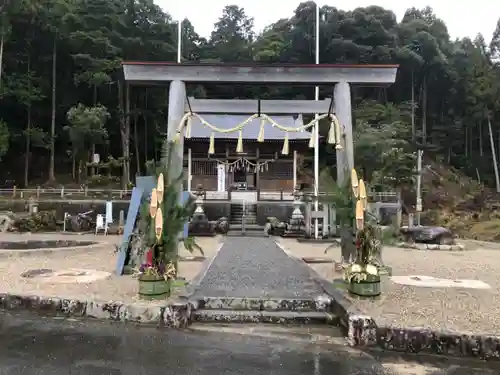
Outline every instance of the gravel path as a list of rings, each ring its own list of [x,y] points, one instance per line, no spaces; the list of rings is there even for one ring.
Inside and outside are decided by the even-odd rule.
[[[238,297],[309,298],[323,294],[320,288],[312,279],[308,268],[299,264],[293,260],[269,238],[260,238],[228,237],[226,241],[213,261],[196,291],[196,296],[219,297]]]
[[[413,327],[473,334],[485,334],[500,336],[500,252],[497,244],[482,243],[476,247],[468,246],[466,251],[440,251],[405,249],[384,246],[383,254],[384,262],[392,268],[394,276],[418,275],[449,279],[464,279],[481,280],[492,287],[488,290],[457,288],[433,288],[408,286],[396,284],[387,277],[383,279],[381,296],[376,299],[360,299],[346,294],[358,309],[372,316],[377,323],[400,327]],[[314,245],[297,243],[297,241],[288,239],[280,241],[286,249],[297,256],[321,256],[340,261],[340,248],[333,248],[325,255],[324,250],[328,245]],[[333,264],[310,264],[311,268],[315,269],[322,277],[330,281],[336,278],[342,278],[342,274],[335,271]]]

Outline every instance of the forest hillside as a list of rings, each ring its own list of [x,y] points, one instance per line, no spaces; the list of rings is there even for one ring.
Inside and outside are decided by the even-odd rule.
[[[0,0],[0,181],[14,185],[86,183],[103,186],[120,183],[126,185],[144,171],[145,162],[155,157],[165,127],[167,92],[165,88],[130,87],[131,107],[126,109],[123,84],[120,79],[120,64],[122,60],[176,61],[178,23],[150,0]],[[479,201],[496,202],[495,157],[500,141],[500,21],[493,35],[478,35],[460,39],[450,37],[446,25],[432,9],[408,9],[400,21],[390,9],[373,6],[347,11],[324,5],[320,10],[320,63],[400,64],[397,82],[389,88],[355,88],[352,93],[355,106],[355,155],[357,167],[373,188],[384,189],[400,188],[413,193],[416,149],[423,149],[429,167],[424,170],[425,197],[424,207],[445,207],[454,213],[469,195],[481,194]],[[183,62],[314,63],[315,2],[304,2],[299,5],[291,18],[277,20],[258,35],[251,20],[239,6],[229,5],[225,7],[209,38],[201,37],[187,18],[182,23]],[[314,88],[198,85],[189,87],[189,95],[212,98],[313,99]],[[333,169],[336,154],[329,145],[320,149],[322,169]],[[93,153],[99,153],[102,162],[99,168],[87,168]],[[329,97],[332,87],[320,87],[320,98]],[[487,209],[484,202],[474,206],[475,213]],[[460,181],[471,181],[466,190]]]

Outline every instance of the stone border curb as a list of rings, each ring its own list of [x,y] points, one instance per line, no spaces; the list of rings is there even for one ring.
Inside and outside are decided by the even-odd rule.
[[[299,243],[312,244],[334,244],[340,246],[340,239],[338,238],[315,239],[309,238],[298,238],[295,240]]]
[[[48,297],[32,295],[25,295],[4,293],[0,293],[0,308],[7,310],[26,310],[45,315],[82,318],[83,317],[98,319],[131,323],[152,324],[167,328],[185,328],[192,322],[192,317],[193,307],[191,303],[182,301],[166,303],[165,306],[156,306],[144,304],[126,304],[119,302],[106,302],[87,300],[82,300],[57,297]]]
[[[465,250],[465,246],[462,244],[445,245],[435,244],[413,243],[399,243],[394,245],[397,247],[409,249],[426,250],[431,250],[452,251],[461,251]]]
[[[92,245],[80,246],[70,246],[54,248],[29,249],[25,250],[18,250],[0,249],[0,257],[16,256],[28,256],[38,254],[45,254],[69,252],[75,253],[76,252],[84,252],[90,250],[95,250],[98,248],[103,248],[109,245],[110,251],[114,251],[114,245],[106,242],[98,242]],[[24,242],[22,241],[11,241],[14,242]]]
[[[317,281],[332,298],[332,311],[340,320],[341,324],[347,331],[347,341],[350,346],[369,349],[380,349],[388,351],[416,354],[427,354],[486,360],[500,361],[500,337],[485,335],[448,332],[444,331],[436,331],[424,328],[400,327],[377,325],[374,319],[358,310],[345,296],[346,291],[335,288],[334,285],[323,279],[319,275]]]
[[[396,327],[381,325],[377,325],[373,318],[357,309],[345,295],[347,291],[336,288],[333,284],[323,278],[312,268],[308,267],[315,282],[319,284],[327,295],[331,297],[330,311],[339,319],[341,326],[347,330],[347,341],[350,346],[368,349],[381,349],[385,351],[401,352],[415,354],[419,353],[426,354],[495,361],[500,361],[500,337],[486,335],[440,331],[434,331],[426,328],[404,327]],[[285,249],[282,245],[278,244],[290,258],[307,266],[302,260]]]

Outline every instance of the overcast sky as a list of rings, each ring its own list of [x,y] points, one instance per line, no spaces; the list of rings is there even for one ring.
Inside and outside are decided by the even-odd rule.
[[[489,42],[500,14],[500,0],[477,0],[473,1],[457,0],[382,0],[375,1],[355,0],[342,0],[332,1],[320,0],[318,4],[334,6],[340,9],[347,10],[372,5],[378,5],[394,11],[400,21],[407,8],[412,7],[422,8],[428,5],[432,7],[437,15],[446,22],[449,31],[452,38],[468,36],[473,37],[480,32],[485,36],[485,40]],[[155,0],[155,2],[176,19],[187,17],[194,25],[197,32],[206,37],[210,35],[214,24],[220,16],[224,6],[230,4],[236,4],[244,8],[247,14],[254,18],[256,31],[260,31],[266,26],[281,18],[290,17],[297,6],[302,1],[287,0]]]

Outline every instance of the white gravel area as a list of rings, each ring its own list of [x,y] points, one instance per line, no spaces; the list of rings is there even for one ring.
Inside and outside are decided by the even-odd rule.
[[[429,288],[398,285],[392,282],[389,277],[384,278],[382,285],[382,295],[376,299],[360,299],[353,296],[349,297],[356,307],[374,318],[377,323],[400,327],[425,328],[469,334],[485,334],[500,336],[500,252],[495,244],[481,243],[481,247],[469,245],[465,251],[440,251],[405,249],[386,246],[383,251],[384,262],[391,267],[394,276],[407,276],[412,275],[429,276],[450,279],[465,279],[480,280],[491,286],[490,290],[455,288]],[[303,244],[291,239],[281,239],[281,244],[294,255],[300,257],[325,257],[324,250],[329,244]],[[333,264],[310,264],[324,279],[331,280],[342,276],[334,270]],[[327,256],[336,261],[340,260],[340,248],[336,247],[330,250]]]
[[[43,239],[57,240],[61,239],[68,240],[97,241],[101,242],[101,246],[94,246],[82,251],[62,250],[49,253],[33,254],[20,256],[12,250],[12,255],[0,257],[0,293],[39,295],[43,296],[69,298],[85,300],[111,301],[129,303],[136,302],[138,298],[137,294],[138,284],[136,279],[129,275],[119,276],[114,275],[117,256],[114,245],[120,243],[121,236],[108,236],[48,234],[39,235],[1,234],[0,241],[38,240]],[[28,270],[43,268],[57,270],[73,268],[111,272],[110,278],[89,283],[57,283],[37,282],[36,278],[32,279],[20,277],[22,273]],[[179,275],[189,280],[193,279],[203,267],[203,262],[187,262],[181,261],[179,265]],[[207,257],[212,256],[219,245],[221,238],[199,238],[198,242]],[[186,256],[191,254],[181,247],[180,256]]]

